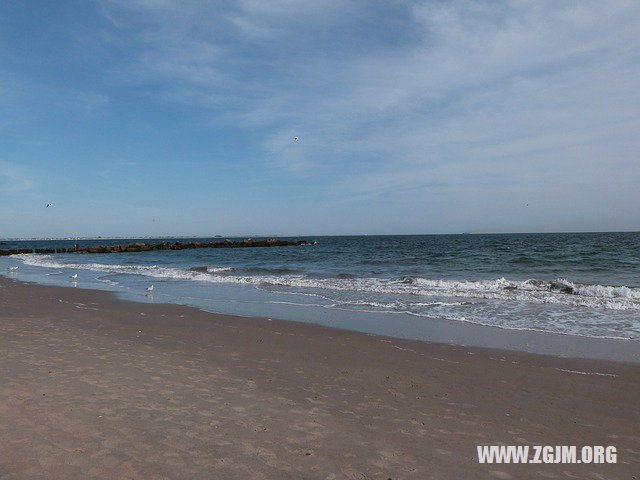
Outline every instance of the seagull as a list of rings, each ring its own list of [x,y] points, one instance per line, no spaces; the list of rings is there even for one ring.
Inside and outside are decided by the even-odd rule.
[[[74,274],[69,277],[73,280],[77,279],[78,275],[77,273]]]
[[[146,288],[146,289],[148,292],[152,292],[154,288],[154,285],[150,285],[152,286]]]
[[[8,270],[10,271],[14,271],[18,269],[18,267],[16,266],[11,266],[13,267],[9,267]]]
[[[46,205],[46,209],[47,208],[53,204],[49,203]]]

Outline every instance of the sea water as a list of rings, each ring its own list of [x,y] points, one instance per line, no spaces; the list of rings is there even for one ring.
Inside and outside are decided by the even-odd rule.
[[[184,304],[216,312],[304,321],[420,339],[419,328],[441,322],[458,325],[483,325],[507,329],[601,338],[640,340],[640,233],[561,233],[557,234],[495,234],[388,236],[313,236],[285,239],[317,241],[316,245],[262,248],[164,250],[132,253],[90,254],[23,254],[0,258],[0,272],[21,280],[44,284],[106,289],[132,300]],[[223,240],[207,238],[154,239],[30,240],[4,240],[0,249],[47,248],[120,244],[141,241],[149,243]],[[153,283],[151,295],[145,289]],[[77,272],[75,282],[69,277]]]

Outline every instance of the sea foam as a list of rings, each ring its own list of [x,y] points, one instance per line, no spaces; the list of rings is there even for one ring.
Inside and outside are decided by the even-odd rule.
[[[54,269],[85,270],[105,273],[139,275],[161,279],[185,280],[214,283],[253,285],[257,287],[283,287],[311,293],[317,290],[354,292],[425,297],[444,297],[464,299],[485,299],[562,305],[620,310],[640,310],[640,289],[623,286],[592,285],[575,283],[561,278],[550,281],[531,279],[523,281],[509,280],[503,277],[491,280],[464,280],[434,279],[406,276],[396,278],[350,277],[316,278],[300,274],[234,274],[235,268],[224,266],[213,266],[190,268],[162,267],[157,265],[131,265],[92,263],[67,263],[48,255],[21,254],[16,256],[26,265]],[[436,301],[414,303],[423,306],[445,306],[452,302]]]

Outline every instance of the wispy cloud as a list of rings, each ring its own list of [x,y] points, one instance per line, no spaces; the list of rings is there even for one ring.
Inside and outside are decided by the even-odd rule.
[[[228,223],[242,216],[248,224],[268,218],[253,211],[254,198],[268,198],[281,208],[272,210],[270,221],[292,232],[311,210],[327,213],[326,225],[335,224],[334,233],[379,226],[373,211],[382,210],[407,225],[406,231],[451,231],[519,223],[522,205],[529,204],[529,225],[549,223],[558,227],[615,228],[612,218],[623,228],[640,228],[639,198],[640,98],[636,92],[640,79],[640,3],[627,1],[390,0],[215,0],[105,0],[98,2],[52,3],[49,10],[28,15],[8,2],[0,3],[3,40],[0,44],[0,109],[4,162],[0,162],[0,192],[26,192],[23,198],[49,197],[79,208],[78,193],[93,197],[96,208],[115,199],[138,205],[173,191],[175,216],[186,198],[196,197],[206,219],[224,196],[238,198],[225,207]]]
[[[338,79],[339,84],[334,92],[323,98],[315,98],[297,110],[293,122],[321,133],[341,156],[336,157],[341,161],[350,154],[368,155],[379,168],[356,174],[346,183],[385,190],[385,178],[398,177],[398,170],[407,170],[407,182],[396,182],[410,188],[433,179],[454,183],[459,179],[472,178],[494,165],[497,172],[511,171],[517,162],[521,176],[530,174],[530,170],[553,168],[559,173],[570,171],[577,175],[594,162],[618,156],[618,147],[614,137],[637,129],[640,125],[635,114],[640,106],[633,90],[640,60],[630,45],[639,43],[632,27],[640,15],[634,4],[620,4],[616,10],[597,3],[575,7],[558,8],[557,3],[531,8],[517,9],[478,7],[476,1],[415,6],[414,21],[422,26],[422,37],[413,44],[391,52],[375,52],[355,60]],[[462,166],[459,176],[451,176],[451,164]],[[380,179],[366,185],[371,176]],[[311,157],[317,164],[327,160]],[[525,162],[539,162],[536,168]]]
[[[640,97],[635,93],[640,67],[640,41],[636,31],[640,12],[637,2],[479,2],[463,0],[447,2],[397,2],[392,13],[384,12],[382,2],[259,2],[248,0],[207,6],[195,1],[183,7],[171,2],[111,2],[115,24],[134,21],[138,29],[135,61],[144,82],[161,77],[167,98],[203,108],[220,120],[256,130],[262,137],[265,161],[285,174],[305,173],[323,178],[322,189],[329,183],[334,194],[371,194],[418,190],[428,196],[436,186],[455,194],[472,185],[489,190],[522,183],[545,190],[566,189],[566,177],[575,179],[574,194],[597,181],[601,192],[630,177],[640,179],[639,167],[632,163],[633,150],[638,148]],[[600,178],[603,163],[626,165]],[[388,24],[373,35],[370,19]],[[349,42],[335,42],[348,31]]]

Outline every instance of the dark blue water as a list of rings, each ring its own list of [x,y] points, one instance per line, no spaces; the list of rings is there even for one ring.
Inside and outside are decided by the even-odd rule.
[[[595,337],[640,338],[640,233],[569,233],[565,234],[528,234],[312,237],[319,245],[291,247],[189,250],[87,255],[65,254],[0,257],[0,268],[19,267],[10,274],[25,280],[51,284],[70,284],[70,274],[78,273],[77,285],[114,290],[132,297],[146,291],[147,286],[154,284],[153,299],[187,304],[228,313],[251,314],[267,311],[276,316],[293,319],[303,311],[339,318],[352,312],[387,315],[389,321],[400,325],[409,316],[428,322],[433,319]],[[6,241],[0,249],[62,247],[118,244],[135,241],[160,242],[168,239],[71,240]],[[183,242],[220,240],[221,239],[179,239]]]

